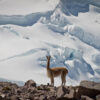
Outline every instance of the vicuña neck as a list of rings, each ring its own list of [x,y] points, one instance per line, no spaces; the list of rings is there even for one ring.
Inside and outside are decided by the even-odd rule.
[[[47,60],[47,69],[51,68],[50,67],[50,60]]]

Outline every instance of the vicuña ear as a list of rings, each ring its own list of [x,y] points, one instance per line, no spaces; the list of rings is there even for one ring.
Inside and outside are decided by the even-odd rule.
[[[48,57],[51,58],[51,56]]]
[[[45,57],[48,59],[48,56]]]

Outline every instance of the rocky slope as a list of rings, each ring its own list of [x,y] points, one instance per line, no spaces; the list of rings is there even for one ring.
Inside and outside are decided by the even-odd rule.
[[[25,84],[24,86],[18,86],[15,84],[8,82],[0,82],[0,100],[100,100],[100,83],[90,82],[92,81],[82,81],[79,86],[74,86],[76,87],[70,86],[64,86],[54,87],[48,84],[46,85],[42,85],[42,84],[38,86],[37,85],[33,80],[28,80]]]
[[[33,79],[35,80],[37,84],[46,84],[50,81],[46,75],[46,67],[47,61],[46,56],[51,55],[52,59],[51,57],[50,67],[62,66],[67,68],[69,72],[66,78],[67,82],[67,85],[77,85],[79,84],[81,80],[88,80],[98,82],[100,82],[100,0],[18,0],[0,0],[0,78],[4,78],[8,80],[25,81],[29,79]],[[55,84],[57,87],[60,83],[60,78],[57,78],[57,80],[55,80]]]

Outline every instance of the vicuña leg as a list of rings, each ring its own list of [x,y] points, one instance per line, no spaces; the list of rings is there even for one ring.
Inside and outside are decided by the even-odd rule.
[[[66,83],[66,73],[64,73],[64,87]]]
[[[63,85],[63,73],[62,71],[61,76],[62,84],[60,85]]]
[[[51,80],[51,85],[55,86],[54,85],[54,78],[52,74],[50,78]]]
[[[66,73],[64,73],[64,70],[61,74],[62,85],[66,86],[65,85],[66,81]]]

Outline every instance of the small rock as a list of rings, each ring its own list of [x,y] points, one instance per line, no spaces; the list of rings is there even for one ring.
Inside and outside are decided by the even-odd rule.
[[[47,100],[56,100],[56,96],[48,96]]]
[[[7,97],[4,95],[6,94],[1,94],[0,96],[3,98]]]
[[[32,88],[28,88],[27,91],[27,92],[32,93],[32,94],[37,93],[37,89],[34,87],[30,87]]]
[[[16,90],[18,95],[22,94],[20,93],[22,92],[20,88]]]
[[[100,94],[96,96],[96,100],[100,100]]]
[[[0,94],[0,100],[5,100],[6,96],[5,94]]]
[[[47,97],[45,95],[41,95],[39,99],[40,100],[47,100]]]
[[[95,100],[87,96],[81,96],[81,99],[79,100]]]
[[[32,100],[39,100],[39,97],[34,97],[34,99]]]
[[[12,100],[20,100],[18,96],[14,95],[9,98]]]
[[[58,86],[57,93],[57,98],[61,98],[62,97],[67,93],[68,93],[68,91],[64,86],[60,86],[59,88]]]
[[[69,92],[64,95],[64,97],[70,99],[74,99],[75,97],[74,93],[75,95],[75,90],[71,87],[69,87],[68,90]]]
[[[31,80],[28,80],[25,84],[24,86],[29,87],[36,87],[36,85],[35,81]]]

